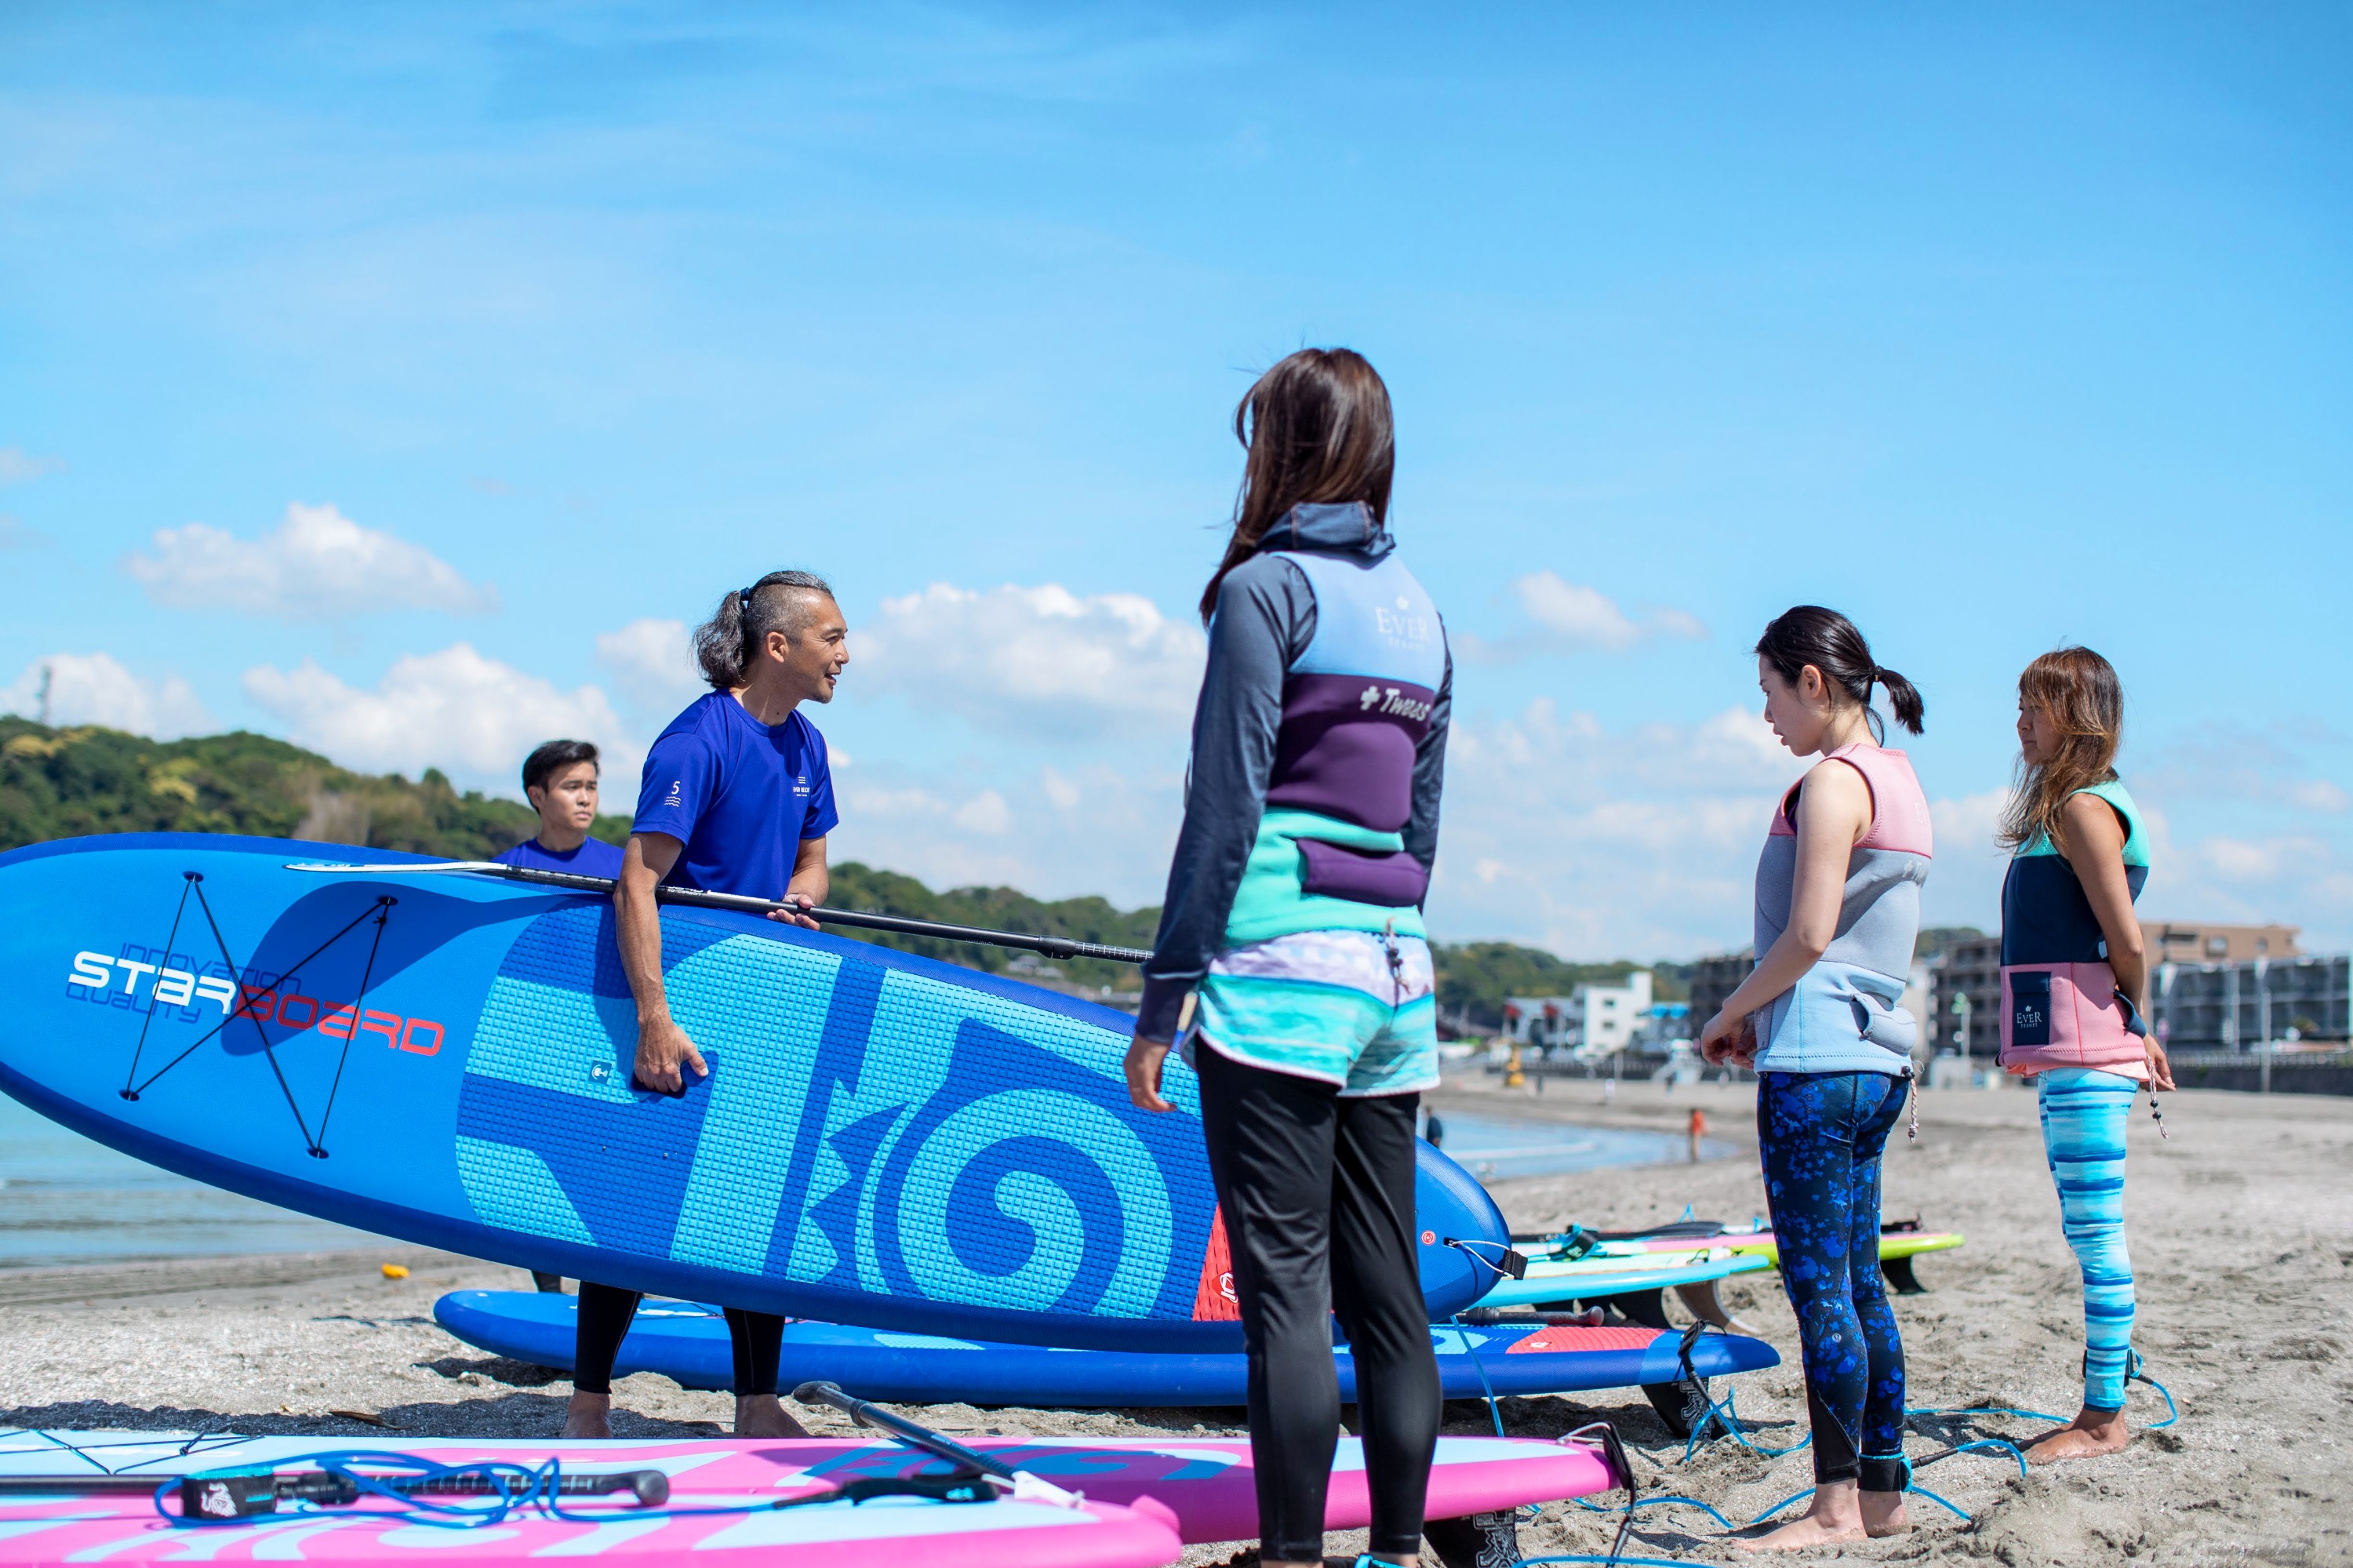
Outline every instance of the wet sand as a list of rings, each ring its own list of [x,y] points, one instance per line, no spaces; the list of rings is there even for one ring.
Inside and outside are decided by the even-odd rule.
[[[1968,1524],[1918,1499],[1913,1536],[1842,1549],[1849,1560],[2194,1565],[2353,1563],[2352,1363],[2353,1100],[2192,1092],[2168,1097],[2168,1142],[2140,1112],[2134,1120],[2126,1209],[2141,1306],[2137,1345],[2182,1405],[2177,1426],[2141,1433],[2124,1455],[2019,1476],[2004,1457],[1969,1454],[1929,1468],[1920,1481],[1973,1516]],[[520,1271],[412,1247],[376,1251],[0,1273],[0,1421],[16,1425],[227,1429],[345,1438],[553,1435],[569,1388],[559,1376],[473,1351],[432,1325],[431,1302],[449,1288],[529,1287]],[[2041,1155],[2031,1092],[1953,1090],[1922,1096],[1919,1141],[1897,1136],[1886,1164],[1887,1214],[1968,1234],[1967,1248],[1921,1260],[1925,1295],[1899,1298],[1915,1407],[2000,1405],[2072,1414],[2080,1399],[2079,1288]],[[1441,1093],[1438,1103],[1595,1124],[1679,1132],[1695,1105],[1738,1158],[1495,1183],[1513,1225],[1641,1226],[1696,1212],[1742,1221],[1763,1209],[1746,1088],[1627,1085],[1604,1107],[1597,1085],[1555,1083],[1540,1097],[1470,1086]],[[1722,1440],[1685,1460],[1639,1391],[1502,1402],[1507,1431],[1551,1436],[1599,1416],[1615,1420],[1635,1450],[1644,1490],[1698,1497],[1738,1522],[1811,1482],[1806,1454],[1767,1460]],[[1783,1351],[1784,1367],[1738,1379],[1738,1409],[1760,1446],[1786,1447],[1805,1431],[1792,1320],[1770,1275],[1728,1287],[1725,1302]],[[958,1404],[910,1410],[942,1429],[980,1434],[1164,1434],[1238,1431],[1238,1412],[982,1410]],[[709,1436],[723,1430],[730,1400],[642,1373],[616,1384],[621,1436]],[[1723,1563],[1740,1556],[1704,1512],[1672,1506],[1642,1510],[1630,1553]],[[1617,1520],[1556,1503],[1521,1534],[1528,1554],[1606,1552]],[[1915,1452],[1968,1435],[2028,1436],[2034,1422],[1989,1415],[1915,1421]],[[1483,1404],[1453,1404],[1449,1431],[1492,1431]],[[2162,1418],[2162,1400],[2137,1384],[2130,1411],[2136,1423]],[[813,1430],[848,1436],[844,1418],[803,1411]],[[1193,1548],[1188,1563],[1225,1563],[1234,1547]],[[385,1260],[410,1267],[407,1279],[383,1278]],[[1362,1540],[1334,1535],[1326,1551],[1352,1551]]]

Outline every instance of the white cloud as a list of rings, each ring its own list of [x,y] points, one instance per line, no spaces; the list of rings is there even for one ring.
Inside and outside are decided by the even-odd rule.
[[[164,739],[216,730],[216,721],[185,679],[169,674],[155,682],[140,678],[106,652],[81,654],[60,652],[32,662],[11,686],[0,690],[0,710],[37,718],[42,711],[42,685],[47,678],[48,721],[57,726],[95,725]]]
[[[1205,639],[1194,625],[1166,618],[1149,599],[1124,593],[1080,597],[1057,585],[973,590],[937,582],[918,594],[883,600],[878,624],[852,630],[852,661],[845,679],[868,691],[900,694],[917,707],[958,715],[996,730],[1039,737],[1089,738],[1117,733],[1166,733],[1188,719],[1205,657]]]
[[[1588,586],[1570,583],[1548,569],[1516,578],[1512,586],[1522,610],[1544,633],[1572,648],[1621,649],[1639,640],[1641,630],[1610,598]]]
[[[520,760],[538,743],[557,736],[592,740],[605,749],[605,773],[625,779],[633,778],[642,756],[600,688],[589,684],[569,691],[482,655],[462,641],[431,654],[406,656],[391,666],[375,690],[356,689],[308,660],[290,672],[263,665],[246,672],[243,684],[249,699],[287,725],[292,739],[354,769],[413,773],[438,767],[458,782],[513,794]]]
[[[1528,943],[1582,959],[1674,957],[1737,948],[1748,939],[1755,860],[1778,795],[1801,770],[1755,713],[1732,708],[1691,726],[1656,724],[1612,734],[1588,713],[1565,713],[1543,698],[1513,717],[1460,722],[1450,738],[1440,856],[1429,910],[1434,936],[1450,940],[1493,937]]]
[[[1668,636],[1698,640],[1707,636],[1704,625],[1687,610],[1661,607],[1639,620],[1623,609],[1614,599],[1589,586],[1569,582],[1553,570],[1546,569],[1514,578],[1511,592],[1527,625],[1499,639],[1488,640],[1466,633],[1455,640],[1463,656],[1475,662],[1507,662],[1535,654],[1623,651],[1651,637]]]
[[[681,620],[663,619],[643,619],[596,638],[596,661],[611,675],[616,690],[626,705],[667,717],[709,690],[693,658],[688,629]]]
[[[986,789],[953,812],[952,820],[959,828],[994,837],[1002,837],[1010,832],[1013,824],[1010,808],[1002,795],[995,789]]]
[[[28,482],[48,473],[63,471],[66,465],[62,460],[37,456],[14,447],[0,448],[0,485]]]
[[[1181,812],[1182,772],[1127,772],[1106,767],[997,773],[976,780],[969,762],[934,771],[882,763],[835,781],[842,822],[832,837],[831,855],[836,862],[856,860],[915,875],[934,887],[1008,885],[1046,898],[1097,894],[1125,908],[1159,902]]]
[[[227,609],[300,620],[394,609],[431,609],[460,614],[495,611],[498,595],[490,585],[469,583],[456,569],[427,550],[387,533],[361,526],[331,505],[312,506],[291,503],[276,529],[248,541],[200,523],[155,531],[152,555],[134,554],[124,560],[124,570],[143,584],[154,603],[178,608]]]
[[[1590,716],[1540,699],[1514,717],[1465,719],[1451,736],[1440,855],[1429,910],[1433,935],[1448,941],[1493,937],[1540,946],[1578,959],[1684,958],[1746,946],[1753,927],[1755,867],[1778,800],[1810,764],[1783,749],[1756,711],[1732,707],[1694,725],[1650,724],[1613,732]],[[1928,923],[1989,923],[1995,911],[2001,862],[1989,842],[2000,793],[1932,802],[1937,851],[1924,908]]]

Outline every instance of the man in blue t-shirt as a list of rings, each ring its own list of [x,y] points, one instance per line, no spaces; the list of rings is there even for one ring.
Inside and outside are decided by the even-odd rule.
[[[770,917],[817,929],[807,910],[822,903],[829,887],[825,840],[838,821],[824,737],[798,709],[803,702],[828,703],[849,658],[846,625],[828,583],[812,573],[784,570],[729,595],[695,636],[696,656],[712,690],[681,714],[656,740],[645,762],[640,795],[615,896],[620,960],[635,1001],[638,1028],[635,1076],[643,1087],[674,1095],[709,1071],[699,1051],[670,1015],[664,988],[656,886],[664,883],[796,904]],[[583,1284],[567,1437],[608,1436],[609,1373],[637,1304],[634,1293]],[[731,1308],[726,1310],[733,1346],[737,1434],[762,1436],[807,1436],[776,1395],[783,1319]]]
[[[596,747],[582,740],[551,740],[536,747],[523,762],[522,776],[526,798],[541,820],[537,834],[494,857],[507,864],[604,877],[618,877],[624,854],[619,847],[588,836],[598,810],[599,756]]]
[[[522,778],[527,800],[539,816],[538,833],[494,857],[498,862],[512,865],[617,879],[624,858],[621,848],[589,836],[599,802],[599,751],[593,743],[559,738],[535,747],[522,764]],[[562,1293],[562,1277],[548,1271],[531,1271],[537,1288],[543,1293]]]

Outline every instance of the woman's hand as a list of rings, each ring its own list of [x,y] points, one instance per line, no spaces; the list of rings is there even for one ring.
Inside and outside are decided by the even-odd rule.
[[[1170,1041],[1154,1040],[1138,1033],[1133,1039],[1124,1059],[1124,1069],[1133,1103],[1140,1108],[1157,1113],[1169,1112],[1176,1107],[1160,1096],[1163,1065],[1172,1044]]]
[[[2174,1091],[2176,1087],[2164,1045],[2153,1033],[2143,1037],[2149,1078],[2149,1086],[2152,1090]]]
[[[1720,1009],[1703,1028],[1698,1046],[1704,1060],[1711,1065],[1735,1065],[1745,1067],[1752,1065],[1757,1044],[1746,1015],[1735,1019]]]

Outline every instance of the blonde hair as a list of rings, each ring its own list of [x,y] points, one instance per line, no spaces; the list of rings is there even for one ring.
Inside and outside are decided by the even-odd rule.
[[[2122,685],[2112,665],[2096,652],[2079,646],[2060,649],[2036,658],[2021,674],[2019,686],[2021,702],[2047,713],[2061,734],[2055,757],[2030,768],[2021,756],[2010,801],[2005,810],[1998,837],[2002,847],[2014,850],[2047,837],[2057,846],[2064,805],[2073,795],[2090,786],[2116,779],[2113,763],[2120,746],[2123,716]]]

